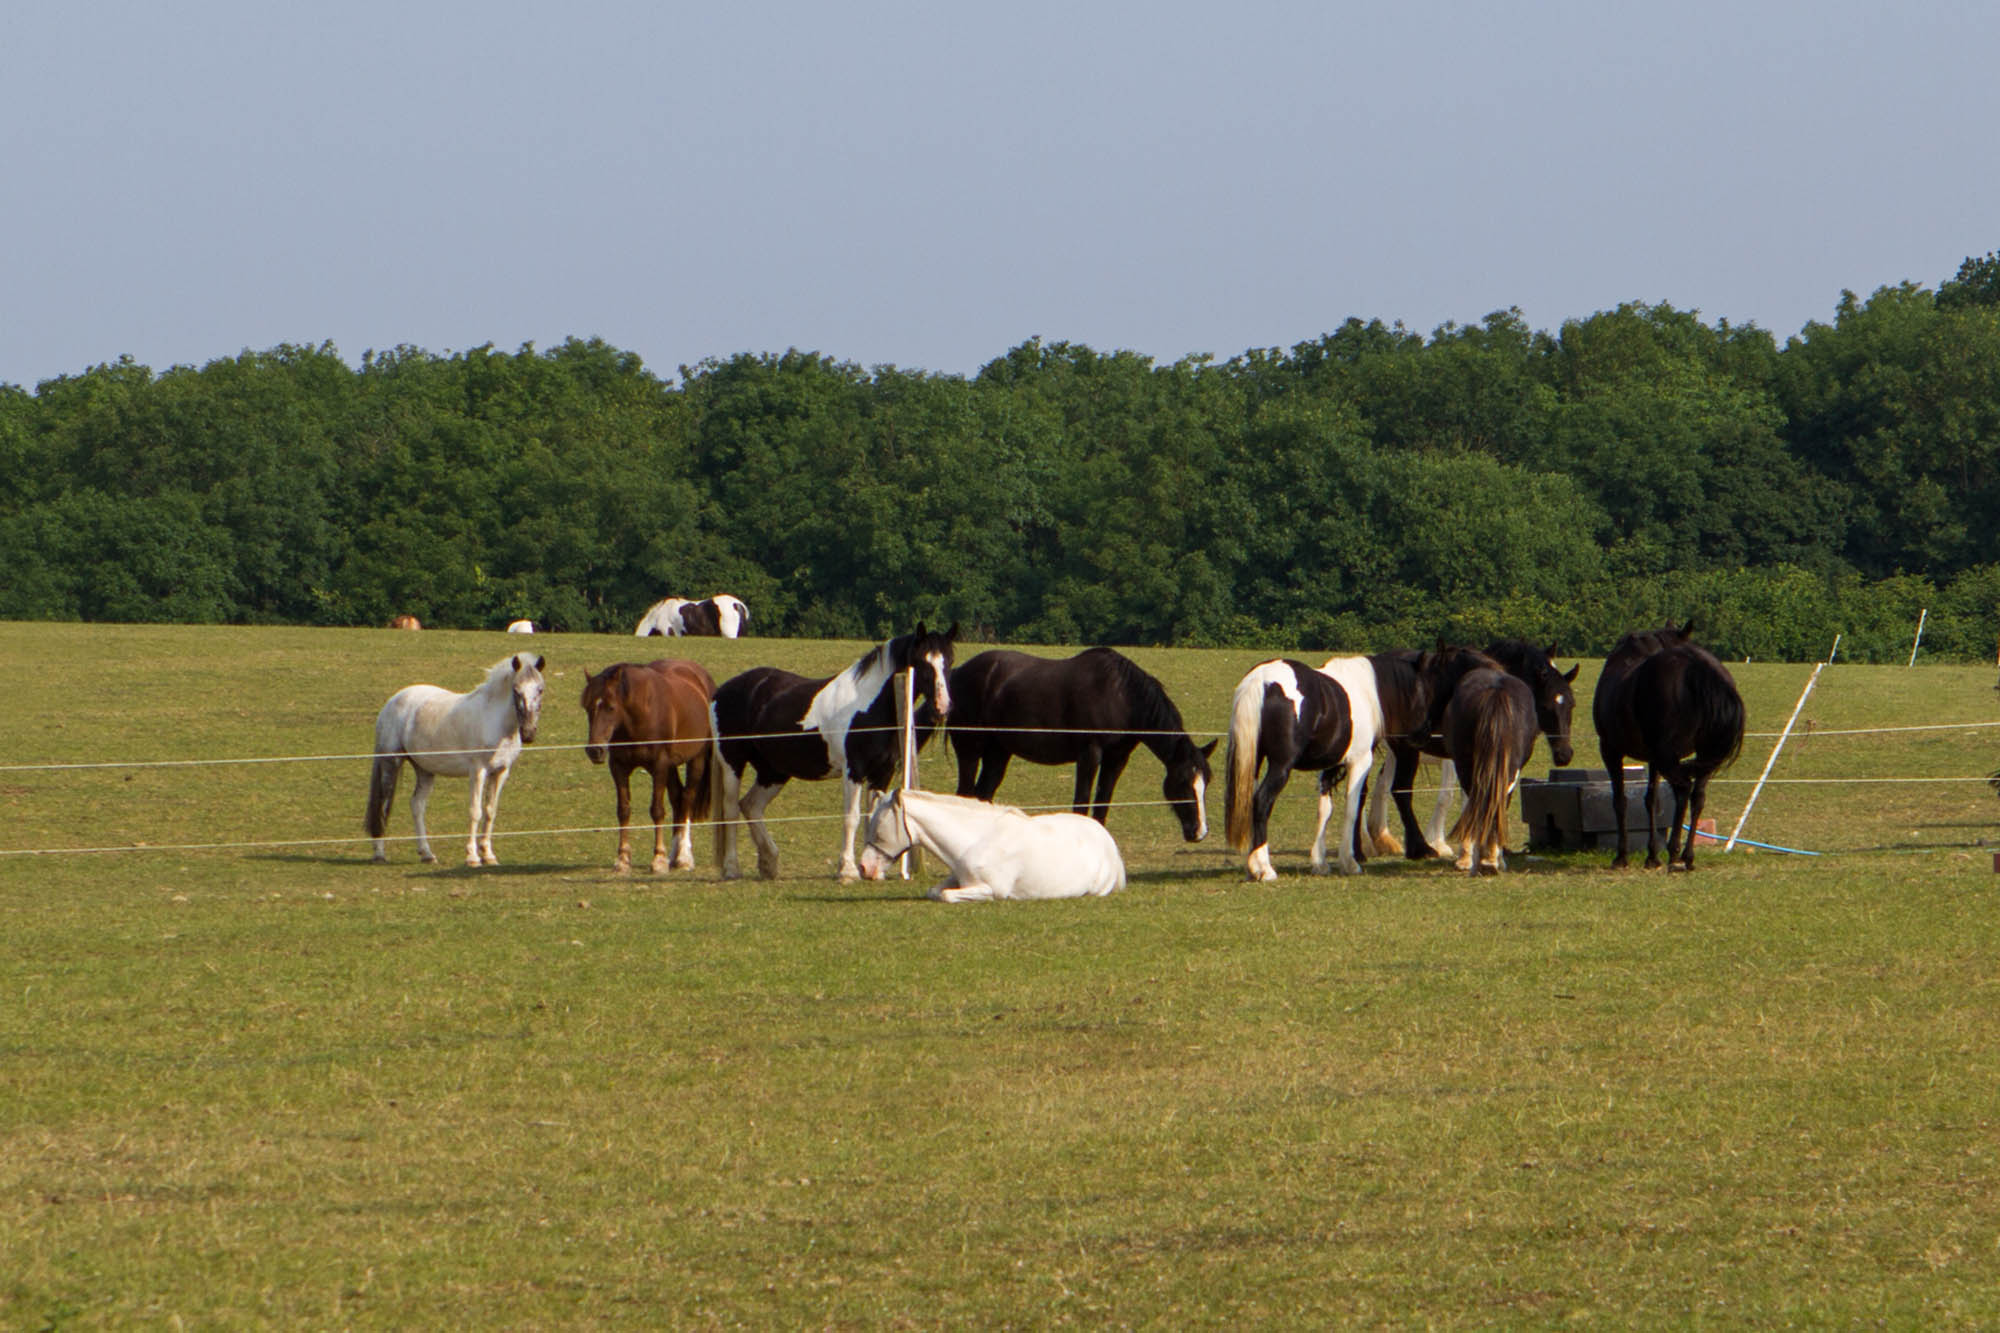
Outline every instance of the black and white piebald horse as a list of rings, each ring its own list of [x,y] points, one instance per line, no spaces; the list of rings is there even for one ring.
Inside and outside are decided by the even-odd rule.
[[[1050,660],[1011,650],[985,650],[953,670],[950,742],[958,760],[958,795],[993,801],[1014,756],[1040,765],[1076,765],[1072,811],[1105,823],[1115,787],[1134,750],[1143,743],[1164,766],[1163,795],[1179,822],[1186,842],[1206,838],[1205,793],[1213,778],[1209,760],[1217,742],[1197,747],[1188,735],[1180,713],[1159,681],[1127,658],[1107,647],[1094,647],[1065,659]]]
[[[763,821],[764,809],[789,780],[842,779],[845,827],[837,876],[844,882],[859,878],[854,839],[868,799],[888,790],[901,749],[892,681],[898,671],[911,670],[915,694],[928,701],[938,716],[950,716],[949,676],[958,626],[954,623],[947,632],[930,632],[922,625],[869,651],[837,676],[813,680],[773,667],[757,667],[726,680],[716,691],[710,711],[720,763],[712,767],[721,786],[715,853],[724,878],[737,878],[736,823],[744,821],[757,848],[759,873],[772,879],[778,872],[778,851]],[[747,769],[754,775],[747,791],[741,782]]]
[[[650,607],[635,629],[635,636],[700,636],[738,638],[751,619],[748,609],[740,599],[728,594],[719,594],[699,601],[680,598],[667,598]]]
[[[1337,867],[1345,875],[1360,871],[1354,848],[1354,832],[1375,744],[1384,722],[1373,667],[1367,657],[1336,657],[1316,669],[1286,658],[1258,664],[1239,682],[1232,699],[1226,767],[1226,832],[1232,848],[1248,853],[1247,870],[1251,879],[1276,880],[1268,843],[1268,821],[1274,802],[1294,769],[1320,772],[1319,810],[1311,862],[1316,874],[1329,872],[1325,835],[1333,811],[1332,787],[1344,777],[1349,785]],[[1260,763],[1266,768],[1261,782],[1256,779]]]

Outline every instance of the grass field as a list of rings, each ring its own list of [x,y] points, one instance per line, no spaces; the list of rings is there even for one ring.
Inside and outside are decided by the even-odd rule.
[[[2000,765],[1992,669],[1830,667],[1744,833],[1825,857],[1703,850],[1694,876],[1608,871],[1604,852],[1529,858],[1495,881],[1397,861],[1345,880],[1305,874],[1312,782],[1297,779],[1280,804],[1276,885],[1249,885],[1219,837],[1186,847],[1166,810],[1138,803],[1112,814],[1132,885],[1108,900],[946,908],[908,884],[835,884],[836,787],[794,784],[771,807],[787,878],[718,883],[705,837],[695,873],[614,876],[610,781],[581,757],[583,669],[661,648],[612,637],[217,628],[1,625],[0,817],[0,1326],[896,1327],[1803,1324],[1976,1327],[2000,1320],[1999,800],[1976,778]],[[466,690],[504,653],[532,647],[551,659],[543,732],[505,792],[497,869],[459,868],[465,784],[441,783],[431,813],[443,867],[419,866],[407,841],[374,866],[360,826],[373,715],[392,690],[420,679]],[[1219,730],[1230,688],[1257,653],[1134,650],[1201,732]],[[750,640],[675,644],[722,677],[758,662],[831,673],[867,645]],[[1734,666],[1756,734],[1778,730],[1811,668]],[[1727,831],[1772,743],[1754,736],[1710,805]],[[1067,800],[1067,774],[1015,765],[1002,796],[1029,805]],[[25,765],[225,758],[290,762],[65,770]],[[1157,801],[1159,765],[1141,752],[1119,795]],[[1581,708],[1577,762],[1596,762]],[[926,785],[951,785],[933,751]]]

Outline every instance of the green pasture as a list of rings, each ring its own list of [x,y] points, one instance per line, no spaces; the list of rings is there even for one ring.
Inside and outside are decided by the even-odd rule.
[[[1474,881],[1440,865],[1372,862],[1358,879],[1307,874],[1313,780],[1295,779],[1273,837],[1281,881],[1253,886],[1222,842],[1219,780],[1207,844],[1181,844],[1149,754],[1135,756],[1111,822],[1132,871],[1129,891],[1105,900],[949,907],[922,898],[923,883],[835,884],[837,787],[795,783],[771,807],[785,878],[719,883],[705,834],[694,873],[614,875],[610,780],[581,757],[583,670],[672,649],[724,676],[759,662],[830,674],[867,644],[469,633],[0,624],[0,1327],[895,1327],[1808,1324],[1973,1327],[2000,1321],[2000,874],[2000,802],[1980,778],[2000,765],[2000,700],[1991,668],[1829,667],[1744,834],[1823,857],[1702,849],[1694,876],[1608,871],[1606,852],[1518,858],[1505,877]],[[500,868],[464,870],[465,784],[441,782],[430,809],[436,868],[400,840],[377,866],[360,829],[373,715],[396,687],[425,680],[463,691],[508,651],[547,653],[552,681],[540,739],[519,765],[500,810]],[[1811,668],[1734,665],[1755,734],[1710,801],[1726,834]],[[1132,650],[1168,686],[1195,731],[1214,733],[1252,652]],[[1002,796],[1028,805],[1066,802],[1068,773],[1015,765]],[[925,785],[950,787],[950,764],[930,750]],[[409,834],[406,780],[389,831]],[[1577,762],[1596,763],[1582,707]]]

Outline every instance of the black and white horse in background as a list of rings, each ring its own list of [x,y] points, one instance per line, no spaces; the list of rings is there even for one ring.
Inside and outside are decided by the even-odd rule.
[[[635,636],[699,636],[737,638],[750,621],[749,611],[741,600],[729,594],[717,594],[712,597],[698,601],[680,598],[667,598],[650,607],[635,629]]]
[[[1373,752],[1384,722],[1373,666],[1367,657],[1335,657],[1316,669],[1290,659],[1271,660],[1252,668],[1238,684],[1232,699],[1226,767],[1226,831],[1231,847],[1246,852],[1249,877],[1266,881],[1278,878],[1270,857],[1268,823],[1275,800],[1294,769],[1320,772],[1318,822],[1311,852],[1314,872],[1328,873],[1326,833],[1333,809],[1332,788],[1344,777],[1349,785],[1336,867],[1346,875],[1360,870],[1354,851],[1354,832]],[[1256,778],[1260,764],[1265,768],[1261,782]]]
[[[1385,729],[1390,758],[1371,798],[1364,845],[1383,855],[1405,854],[1411,859],[1453,854],[1444,826],[1456,782],[1449,750],[1441,733],[1442,714],[1450,698],[1423,698],[1421,708],[1391,718]],[[1572,762],[1571,722],[1574,706],[1574,685],[1581,665],[1565,673],[1553,666],[1554,645],[1543,648],[1515,638],[1489,644],[1484,653],[1530,689],[1539,730],[1547,736],[1552,762],[1558,767]],[[1412,789],[1418,765],[1426,758],[1438,759],[1443,767],[1428,829],[1420,831],[1413,812]],[[1385,710],[1398,695],[1389,682],[1415,674],[1424,654],[1409,649],[1372,657],[1382,678]],[[1393,797],[1405,831],[1401,842],[1389,832],[1385,805]]]
[[[949,678],[958,626],[932,633],[920,623],[915,630],[871,649],[838,676],[811,680],[771,666],[754,668],[726,680],[716,691],[710,710],[720,763],[713,767],[721,786],[715,853],[724,878],[737,878],[736,823],[744,820],[757,849],[760,875],[772,879],[778,872],[778,851],[763,821],[764,809],[789,780],[842,779],[845,827],[837,876],[844,882],[860,877],[854,847],[865,797],[886,791],[894,775],[901,747],[892,681],[898,671],[911,670],[915,695],[928,700],[938,716],[948,718],[951,710]],[[741,781],[746,770],[754,772],[747,791]]]
[[[1162,792],[1189,843],[1206,838],[1205,793],[1213,778],[1209,761],[1217,742],[1197,747],[1187,734],[1180,712],[1157,679],[1109,647],[1093,647],[1066,659],[1052,660],[1008,650],[983,651],[952,671],[950,741],[958,763],[958,795],[993,801],[1014,756],[1039,765],[1076,765],[1072,811],[1105,823],[1115,788],[1134,750],[1143,743],[1165,767]]]

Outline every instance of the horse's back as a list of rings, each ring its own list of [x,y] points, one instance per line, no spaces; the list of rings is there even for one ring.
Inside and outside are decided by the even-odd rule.
[[[1126,887],[1126,871],[1115,841],[1106,828],[1091,817],[1066,811],[1026,817],[1023,829],[1009,829],[1001,837],[1009,874],[988,876],[998,898],[1045,899],[1106,895]]]

